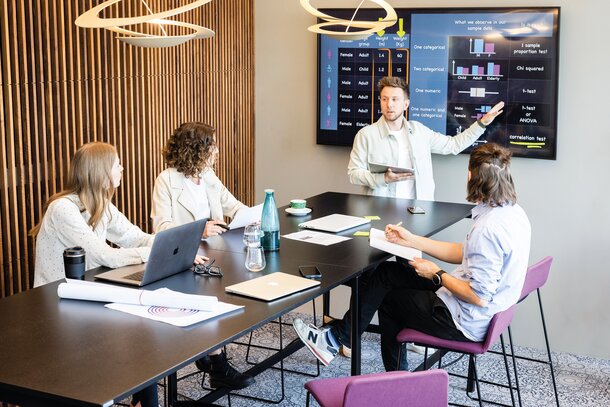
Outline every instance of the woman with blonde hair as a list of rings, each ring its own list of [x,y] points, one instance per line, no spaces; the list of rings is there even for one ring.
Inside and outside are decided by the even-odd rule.
[[[84,145],[76,151],[70,166],[67,182],[65,189],[51,197],[46,204],[42,219],[29,233],[36,238],[36,253],[34,286],[42,285],[65,277],[62,253],[67,248],[74,246],[82,246],[86,253],[86,269],[102,266],[113,268],[146,262],[155,236],[145,233],[129,221],[111,202],[115,189],[120,185],[123,169],[115,148],[109,144],[101,142],[92,142]],[[109,241],[120,247],[114,248],[105,242]]]
[[[77,150],[71,163],[65,189],[51,197],[46,204],[41,222],[32,229],[30,234],[36,237],[36,249],[34,286],[39,286],[65,277],[63,258],[64,249],[75,246],[82,246],[86,253],[86,269],[104,266],[113,268],[146,262],[155,236],[145,233],[129,221],[111,202],[115,190],[120,184],[123,169],[115,148],[109,144],[101,142],[92,142],[84,145]],[[132,404],[145,407],[158,406],[158,400],[156,384],[134,394]],[[109,241],[120,247],[114,248],[105,242]]]

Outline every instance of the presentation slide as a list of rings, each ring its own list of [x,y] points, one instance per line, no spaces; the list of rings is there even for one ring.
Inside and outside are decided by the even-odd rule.
[[[409,83],[411,102],[407,114],[409,120],[419,121],[435,131],[451,136],[459,133],[485,114],[495,103],[506,102],[504,113],[495,120],[476,144],[491,141],[510,148],[515,156],[548,159],[555,159],[557,136],[557,97],[559,8],[500,9],[397,9],[398,23],[363,40],[339,40],[319,35],[318,133],[317,144],[343,145],[351,146],[358,130],[376,121],[381,116],[377,83],[383,76],[401,76]],[[383,16],[383,10],[363,9],[358,12],[356,19],[375,20]],[[354,10],[334,9],[322,11],[328,14],[349,19]]]

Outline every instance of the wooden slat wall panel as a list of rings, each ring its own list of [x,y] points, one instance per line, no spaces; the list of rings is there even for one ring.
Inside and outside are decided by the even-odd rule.
[[[34,241],[26,233],[40,218],[40,213],[48,197],[62,188],[73,152],[83,143],[96,140],[109,142],[116,146],[125,168],[122,185],[117,192],[114,202],[132,221],[146,231],[151,231],[150,216],[152,191],[156,175],[165,168],[160,152],[171,131],[185,121],[203,121],[216,127],[220,153],[217,171],[219,177],[238,199],[251,206],[254,198],[254,107],[253,0],[215,1],[176,18],[182,21],[203,25],[217,32],[213,39],[191,41],[178,47],[163,49],[144,49],[123,44],[109,31],[76,27],[73,22],[83,11],[97,5],[102,0],[6,0],[0,3],[0,199],[0,298],[26,290],[32,285],[34,267]],[[124,0],[108,10],[103,16],[142,15],[147,13],[141,0]],[[154,11],[164,10],[185,4],[184,0],[150,0],[149,4]],[[154,26],[140,26],[143,31],[156,33]]]

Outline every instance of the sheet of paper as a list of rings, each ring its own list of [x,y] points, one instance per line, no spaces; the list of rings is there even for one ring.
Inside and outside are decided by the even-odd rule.
[[[102,302],[143,305],[150,306],[161,306],[175,308],[183,308],[207,311],[214,310],[218,302],[216,297],[211,296],[195,295],[178,292],[165,288],[158,289],[153,291],[148,290],[122,287],[94,282],[76,280],[68,279],[68,282],[59,284],[58,289],[58,296],[61,298]]]
[[[148,306],[114,303],[105,305],[105,307],[115,310],[146,318],[170,324],[175,326],[184,327],[200,322],[243,308],[243,306],[239,306],[222,302],[218,302],[213,311],[203,311],[162,307],[156,306]]]
[[[253,207],[247,208],[243,208],[238,211],[228,226],[231,229],[235,229],[239,228],[244,227],[249,224],[255,223],[261,221],[262,214],[263,204],[260,204]]]
[[[296,240],[320,245],[327,246],[351,239],[350,237],[339,236],[334,234],[323,233],[310,230],[305,230],[297,232],[282,236],[285,238]]]
[[[386,240],[384,231],[377,229],[371,227],[370,234],[370,246],[391,254],[404,258],[411,260],[415,257],[422,257],[422,251],[408,247],[407,247],[390,242]]]

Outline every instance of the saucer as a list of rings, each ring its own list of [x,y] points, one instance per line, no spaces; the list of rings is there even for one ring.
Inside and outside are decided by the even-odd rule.
[[[295,209],[290,207],[285,209],[286,212],[294,216],[304,216],[310,213],[311,212],[311,208],[309,208]]]

